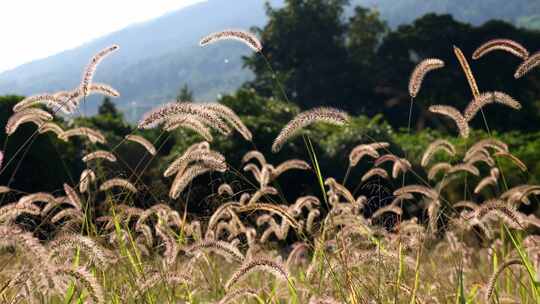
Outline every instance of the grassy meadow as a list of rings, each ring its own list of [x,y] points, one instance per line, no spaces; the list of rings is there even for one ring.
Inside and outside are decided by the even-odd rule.
[[[199,103],[186,100],[162,104],[145,114],[135,127],[122,121],[110,99],[121,95],[112,86],[94,81],[94,72],[121,48],[112,44],[90,58],[79,85],[69,90],[24,97],[4,97],[5,134],[0,174],[5,182],[0,188],[0,298],[2,303],[351,303],[540,303],[540,219],[536,213],[540,188],[538,156],[539,134],[532,131],[525,134],[498,131],[485,114],[495,110],[509,117],[522,110],[522,104],[501,88],[482,92],[468,62],[501,53],[518,58],[514,78],[539,77],[540,55],[511,40],[478,41],[479,47],[471,54],[448,44],[455,61],[421,57],[408,75],[407,111],[400,111],[400,120],[408,123],[399,130],[381,121],[380,117],[368,118],[326,105],[301,109],[288,102],[290,96],[258,37],[246,31],[228,30],[202,38],[201,47],[227,40],[245,44],[264,64],[275,90],[275,98],[259,98],[256,89],[243,89],[214,103]],[[461,71],[454,81],[467,81],[471,101],[463,109],[451,104],[418,104],[424,81],[435,75],[444,74],[448,65],[455,65]],[[445,122],[448,132],[417,128],[417,107]],[[107,96],[98,116],[85,118],[80,109],[89,95]],[[40,159],[43,167],[28,167],[26,158]],[[21,176],[39,176],[38,186]],[[40,191],[39,183],[55,190]]]

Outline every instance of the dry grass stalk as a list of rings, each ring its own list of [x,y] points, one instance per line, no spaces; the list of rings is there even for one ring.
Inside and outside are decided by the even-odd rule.
[[[430,58],[422,60],[419,64],[417,64],[410,77],[409,84],[409,94],[412,98],[416,97],[421,87],[424,78],[427,73],[433,70],[442,68],[445,64],[442,60],[435,58]]]
[[[156,149],[152,143],[143,137],[142,136],[129,134],[125,136],[125,139],[139,144],[143,146],[151,155],[156,155],[157,152]]]
[[[317,122],[323,122],[341,126],[345,124],[349,121],[349,117],[347,113],[333,108],[323,107],[319,107],[300,113],[284,127],[276,138],[272,146],[272,151],[275,153],[279,152],[284,143],[294,136],[298,132],[303,128]]]
[[[522,77],[530,71],[540,65],[540,51],[535,53],[522,62],[517,69],[514,75],[515,78],[518,79]]]
[[[456,56],[461,66],[466,77],[472,93],[473,97],[476,98],[480,95],[480,91],[479,90],[475,79],[469,64],[466,58],[458,47],[454,46],[453,47],[454,53]]]
[[[526,60],[529,56],[529,52],[527,49],[517,42],[509,39],[493,39],[486,42],[477,48],[473,53],[472,58],[476,60],[489,53],[495,51],[500,50],[511,54],[522,59],[522,60]]]
[[[199,45],[203,47],[221,40],[236,40],[242,42],[251,48],[255,52],[262,52],[262,45],[256,36],[251,33],[241,30],[228,29],[218,32],[210,34],[200,40]]]

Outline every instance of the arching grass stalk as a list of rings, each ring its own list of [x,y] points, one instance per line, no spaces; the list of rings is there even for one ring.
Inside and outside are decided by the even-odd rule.
[[[458,271],[457,277],[458,277],[456,297],[456,304],[467,304],[465,296],[464,288],[463,283],[463,271],[460,266],[460,270],[459,268]]]
[[[422,251],[422,246],[418,246],[416,261],[415,270],[415,279],[411,296],[411,299],[410,304],[415,304],[416,302],[416,294],[418,287],[419,283],[420,271],[420,259]]]
[[[72,280],[69,285],[64,298],[64,303],[67,304],[71,303],[72,300],[75,293],[76,283]],[[73,262],[73,267],[76,268],[79,266],[80,254],[80,250],[81,249],[77,248],[75,254],[75,258]],[[82,292],[79,298],[79,302],[81,300]]]
[[[307,136],[303,136],[304,141],[306,146],[308,150],[308,152],[311,162],[316,174],[322,193],[324,201],[328,209],[330,207],[328,202],[325,188],[324,183],[324,179],[319,166],[317,158],[316,153],[309,137]]]
[[[505,224],[503,224],[504,228],[516,250],[517,251],[522,262],[526,269],[529,276],[530,282],[531,287],[534,299],[537,304],[540,299],[540,283],[536,281],[536,272],[524,249],[521,243],[521,239],[516,235],[515,237]]]

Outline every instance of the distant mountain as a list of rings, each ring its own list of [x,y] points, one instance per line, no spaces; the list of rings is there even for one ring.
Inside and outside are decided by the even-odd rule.
[[[68,89],[77,85],[80,80],[82,71],[93,54],[101,49],[114,43],[120,45],[120,50],[106,59],[99,67],[94,80],[107,83],[120,90],[122,97],[116,100],[121,108],[131,107],[134,101],[137,107],[147,108],[156,105],[176,96],[178,90],[185,82],[194,91],[197,100],[215,100],[219,93],[232,91],[251,77],[250,72],[242,68],[241,57],[251,52],[248,48],[238,43],[226,42],[202,48],[198,46],[199,39],[205,35],[226,28],[249,28],[253,26],[263,26],[267,19],[262,1],[209,0],[176,11],[147,22],[133,25],[90,42],[74,49],[65,51],[53,56],[26,64],[0,74],[0,95],[11,93],[24,95]],[[86,109],[89,113],[95,112],[97,107],[96,102],[88,102]],[[270,0],[271,5],[282,5],[283,0]]]
[[[41,60],[37,60],[0,74],[0,95],[11,93],[26,95],[68,89],[78,85],[83,69],[92,55],[104,47],[115,43],[121,46],[121,50],[105,60],[97,72],[94,80],[110,84],[122,93],[122,97],[116,100],[119,107],[125,111],[130,119],[134,120],[144,111],[174,97],[184,82],[194,91],[196,100],[215,100],[218,94],[232,92],[253,75],[243,67],[241,57],[251,52],[243,45],[232,42],[226,42],[204,48],[198,46],[199,39],[206,34],[226,28],[248,28],[252,26],[263,26],[267,21],[262,0],[208,0],[176,11],[147,22],[136,24],[78,47]],[[534,0],[398,0],[351,0],[351,5],[361,5],[379,10],[392,27],[402,23],[407,23],[428,12],[451,13],[459,20],[478,24],[493,18],[503,19],[522,26],[540,27],[540,1]],[[90,101],[82,108],[89,114],[96,111],[97,102]],[[271,6],[282,6],[285,0],[269,0]]]
[[[367,7],[377,9],[381,14],[382,18],[388,21],[389,25],[393,27],[405,23],[409,23],[418,17],[430,12],[442,14],[452,14],[456,20],[467,22],[476,25],[481,24],[491,19],[500,19],[524,27],[540,29],[540,1],[536,0],[428,0],[354,0],[350,2]]]

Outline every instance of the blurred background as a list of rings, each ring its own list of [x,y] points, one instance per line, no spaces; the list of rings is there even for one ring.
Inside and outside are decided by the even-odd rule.
[[[390,141],[396,154],[407,154],[413,163],[418,161],[424,148],[436,138],[447,138],[463,148],[490,133],[509,144],[512,152],[529,165],[526,174],[514,169],[508,177],[520,183],[540,183],[540,78],[540,70],[535,70],[517,81],[512,77],[521,59],[501,52],[494,52],[478,60],[471,60],[471,53],[481,44],[492,38],[507,38],[522,43],[532,54],[540,49],[540,0],[436,0],[288,0],[252,1],[208,0],[200,1],[95,2],[88,9],[78,1],[49,1],[44,6],[2,4],[3,55],[0,64],[0,124],[4,127],[14,104],[27,95],[70,89],[79,83],[82,71],[93,54],[112,43],[122,48],[101,64],[94,79],[115,87],[122,95],[114,99],[90,98],[82,106],[78,116],[61,118],[64,126],[90,126],[105,132],[111,148],[135,129],[134,125],[144,112],[168,101],[221,102],[233,108],[243,119],[254,134],[254,143],[245,142],[238,136],[217,139],[211,146],[226,156],[231,166],[239,168],[242,154],[254,148],[261,150],[272,164],[291,158],[309,159],[303,140],[297,139],[276,155],[270,153],[271,142],[280,129],[299,111],[323,105],[340,108],[354,115],[353,124],[346,131],[324,125],[307,132],[314,141],[324,175],[342,177],[348,167],[347,154],[357,144],[379,140]],[[83,165],[80,159],[90,148],[77,141],[63,142],[48,134],[26,143],[35,126],[25,125],[7,139],[3,131],[0,137],[8,161],[21,146],[25,152],[19,153],[0,176],[0,182],[25,192],[56,191],[65,182],[76,184]],[[177,131],[166,134],[153,130],[141,134],[161,147],[159,156],[150,160],[139,146],[126,145],[117,150],[123,161],[109,168],[113,172],[127,172],[128,176],[141,160],[150,162],[146,170],[135,170],[152,189],[154,199],[165,199],[170,180],[162,178],[160,172],[189,145],[203,139],[188,131]],[[461,110],[473,99],[454,52],[452,45],[460,47],[469,60],[481,91],[503,91],[521,102],[524,108],[518,112],[499,105],[490,105],[485,112],[486,123],[479,117],[472,122],[473,134],[468,142],[458,139],[454,123],[426,111],[431,104],[448,104]],[[411,132],[406,131],[410,100],[407,89],[410,73],[419,60],[435,56],[447,62],[445,68],[429,75],[413,105]],[[202,36],[228,28],[250,29],[262,39],[264,57],[237,42],[227,40],[201,49],[197,43]],[[286,191],[290,197],[314,191],[318,186],[312,174],[301,172],[284,176],[284,184],[291,182],[299,186]],[[220,184],[213,179],[240,180],[232,173],[222,177],[212,177],[193,186],[192,197],[202,200]],[[359,173],[351,172],[350,182],[359,181]],[[140,197],[140,205],[150,198]]]

